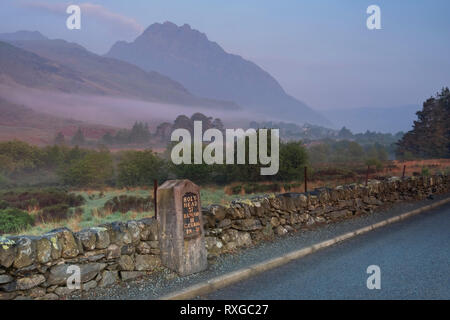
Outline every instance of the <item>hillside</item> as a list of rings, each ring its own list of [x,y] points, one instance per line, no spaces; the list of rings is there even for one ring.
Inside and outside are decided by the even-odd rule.
[[[11,34],[0,34],[0,39],[9,42],[9,47],[4,42],[0,47],[0,54],[2,58],[0,73],[9,77],[18,83],[29,87],[61,91],[68,93],[76,93],[115,96],[138,99],[155,102],[163,102],[183,105],[204,106],[223,109],[239,109],[237,105],[233,103],[200,98],[191,94],[179,83],[156,72],[146,72],[135,66],[125,62],[114,59],[102,57],[90,52],[78,44],[70,43],[63,40],[49,40],[40,34],[23,31]]]
[[[89,124],[84,122],[71,119],[65,119],[45,113],[35,111],[25,106],[12,103],[0,97],[0,141],[7,141],[17,139],[33,144],[40,145],[52,144],[56,133],[61,132],[67,137],[72,137],[80,126],[88,139],[97,139],[101,137],[107,132],[116,132],[117,128],[100,125]]]

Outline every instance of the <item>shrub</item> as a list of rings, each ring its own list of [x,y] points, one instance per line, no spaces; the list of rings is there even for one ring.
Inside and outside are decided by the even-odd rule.
[[[13,233],[18,232],[24,230],[29,227],[33,224],[33,219],[27,212],[14,208],[7,208],[9,209],[0,210],[0,234],[9,233]]]
[[[125,213],[130,211],[134,211],[143,212],[150,211],[153,207],[153,198],[150,196],[146,198],[132,196],[122,195],[118,197],[117,196],[107,201],[104,205],[104,209],[108,210],[112,212],[118,212]]]
[[[38,208],[42,209],[44,208],[62,204],[66,204],[70,207],[76,207],[82,205],[85,201],[81,195],[77,195],[71,194],[66,191],[49,188],[50,189],[38,190],[22,190],[10,191],[0,194],[0,200],[8,205],[5,206],[25,210],[32,208]]]
[[[66,204],[57,204],[55,205],[46,207],[41,210],[38,215],[37,218],[38,221],[45,222],[51,221],[58,222],[64,220],[68,218],[69,208],[70,207]]]
[[[430,169],[427,167],[422,167],[421,174],[423,176],[430,176],[431,174]]]

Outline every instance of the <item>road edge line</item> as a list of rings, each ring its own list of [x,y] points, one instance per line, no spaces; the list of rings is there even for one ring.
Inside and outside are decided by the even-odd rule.
[[[282,256],[270,259],[211,279],[188,287],[184,289],[174,292],[159,298],[159,300],[187,300],[198,296],[207,294],[230,285],[283,265],[308,255],[322,249],[357,236],[402,220],[435,208],[450,202],[450,197],[434,203],[381,221],[335,237],[318,243],[305,248],[290,252]]]

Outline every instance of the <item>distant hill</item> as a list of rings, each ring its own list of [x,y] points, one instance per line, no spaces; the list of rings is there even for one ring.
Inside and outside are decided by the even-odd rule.
[[[0,41],[7,41],[9,45],[4,42],[0,44],[0,76],[3,82],[7,81],[5,76],[20,84],[35,88],[54,90],[70,93],[78,93],[136,98],[148,101],[198,106],[207,106],[212,108],[229,109],[240,109],[235,103],[196,97],[190,93],[179,83],[156,72],[146,72],[134,65],[114,59],[102,57],[90,52],[78,44],[67,42],[63,40],[50,40],[37,32],[22,31],[10,34],[0,34]]]
[[[331,124],[325,117],[314,111],[305,104],[288,95],[272,76],[254,63],[236,55],[227,53],[216,43],[208,40],[205,34],[193,29],[187,24],[180,27],[170,22],[156,23],[147,28],[135,41],[130,43],[122,41],[117,42],[105,56],[116,58],[136,65],[147,71],[155,71],[164,74],[181,83],[191,92],[197,95],[214,99],[234,101],[248,110],[266,115],[273,119],[294,121],[298,123],[310,122],[316,124],[327,125]]]
[[[346,127],[355,133],[368,131],[385,132],[396,133],[400,131],[406,132],[410,130],[416,117],[415,113],[422,108],[418,105],[404,105],[406,106],[375,108],[338,109],[324,111],[328,119],[332,121],[336,128]]]

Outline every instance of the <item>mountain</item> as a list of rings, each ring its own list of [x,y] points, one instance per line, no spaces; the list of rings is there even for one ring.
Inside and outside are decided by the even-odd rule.
[[[70,93],[75,93],[114,96],[185,105],[202,106],[224,109],[240,109],[237,105],[230,102],[196,97],[190,93],[179,83],[156,72],[147,72],[134,65],[116,59],[103,57],[90,52],[78,44],[67,42],[63,40],[51,40],[36,32],[23,31],[10,34],[0,34],[0,41],[7,41],[9,45],[4,42],[0,44],[0,55],[2,59],[0,63],[0,78],[8,77],[18,83],[29,87],[54,90]]]
[[[170,22],[153,24],[131,43],[120,41],[115,44],[105,56],[120,59],[136,65],[147,71],[156,71],[166,75],[182,84],[191,92],[197,95],[214,99],[234,101],[246,109],[273,117],[302,123],[307,122],[325,125],[331,124],[324,117],[311,109],[303,103],[288,95],[272,76],[254,63],[236,55],[228,53],[216,43],[209,40],[205,34],[193,29],[187,24],[180,27]]]
[[[403,106],[391,107],[369,108],[367,107],[351,109],[341,109],[327,110],[326,113],[328,118],[334,123],[337,128],[341,128],[344,126],[355,133],[364,132],[367,130],[381,132],[397,133],[398,131],[402,131],[406,132],[411,130],[414,120],[416,120],[416,114],[414,114],[422,108],[418,105],[405,105]]]

